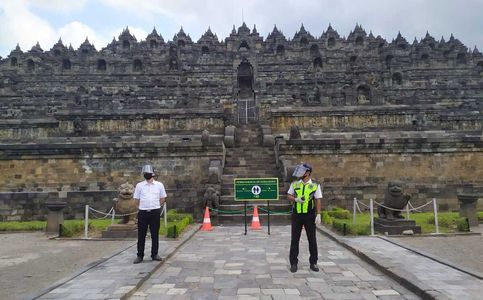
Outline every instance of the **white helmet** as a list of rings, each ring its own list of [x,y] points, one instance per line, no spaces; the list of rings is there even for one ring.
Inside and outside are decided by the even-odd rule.
[[[305,163],[298,165],[295,169],[292,175],[294,177],[299,178],[303,177],[303,176],[307,171],[312,172],[312,166],[306,163]]]
[[[153,165],[146,164],[148,165],[144,165],[142,169],[142,174],[147,174],[145,173],[154,174],[154,170],[152,166]]]

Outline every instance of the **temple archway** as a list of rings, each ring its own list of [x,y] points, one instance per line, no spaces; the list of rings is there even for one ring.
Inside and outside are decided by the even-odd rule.
[[[244,61],[240,63],[237,69],[237,83],[238,87],[237,104],[237,113],[238,123],[242,124],[246,124],[252,121],[258,120],[257,115],[258,110],[256,104],[253,86],[254,82],[254,78],[253,67],[248,61]]]

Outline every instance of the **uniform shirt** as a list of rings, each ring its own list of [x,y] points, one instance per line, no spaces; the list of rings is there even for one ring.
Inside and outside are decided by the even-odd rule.
[[[318,184],[317,187],[316,191],[314,195],[315,200],[316,199],[320,199],[323,197],[321,189],[320,184]],[[295,196],[295,192],[293,186],[293,184],[291,184],[289,189],[287,193],[293,196]],[[312,184],[312,180],[310,178],[307,183],[304,184]],[[297,182],[302,182],[303,184],[303,180],[301,179]]]
[[[135,199],[139,199],[139,210],[145,210],[160,209],[160,198],[165,198],[167,195],[164,186],[161,182],[155,180],[151,183],[146,180],[145,181],[139,182],[136,186],[133,198]]]

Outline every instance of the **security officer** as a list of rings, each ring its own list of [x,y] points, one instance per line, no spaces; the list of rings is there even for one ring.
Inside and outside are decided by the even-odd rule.
[[[322,194],[320,185],[312,182],[311,178],[312,168],[309,164],[305,163],[296,167],[293,176],[300,179],[292,183],[288,191],[287,199],[293,204],[291,223],[291,242],[289,259],[291,264],[290,271],[293,273],[297,272],[299,248],[299,242],[302,229],[304,226],[309,244],[309,250],[310,254],[309,261],[311,270],[316,272],[320,271],[317,265],[318,253],[316,238],[316,225],[321,223],[320,213],[321,209],[321,202]]]
[[[139,182],[136,186],[133,198],[135,199],[138,210],[138,230],[137,253],[137,257],[133,263],[137,264],[143,261],[144,254],[145,242],[148,226],[150,230],[152,243],[151,250],[151,257],[153,261],[160,261],[163,259],[158,255],[159,241],[159,233],[160,223],[161,207],[164,203],[167,195],[164,186],[161,182],[154,180],[154,171],[152,165],[144,165],[142,171],[145,181]]]

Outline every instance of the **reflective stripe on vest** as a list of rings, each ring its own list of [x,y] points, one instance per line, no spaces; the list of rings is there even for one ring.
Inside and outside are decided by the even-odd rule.
[[[292,186],[295,192],[296,198],[304,197],[304,201],[305,202],[301,203],[296,202],[296,209],[297,213],[307,213],[308,211],[309,202],[312,202],[312,208],[314,207],[314,203],[313,199],[311,199],[312,196],[316,191],[318,187],[318,184],[312,183],[308,183],[304,184],[301,182],[293,182]]]

